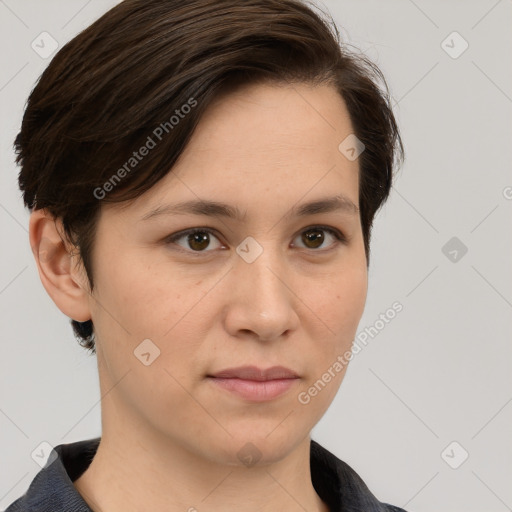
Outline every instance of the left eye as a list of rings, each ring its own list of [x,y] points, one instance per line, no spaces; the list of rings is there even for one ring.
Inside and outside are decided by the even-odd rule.
[[[211,252],[206,250],[210,245],[212,235],[218,241],[219,245],[217,248],[222,245],[212,229],[206,228],[195,228],[174,234],[166,238],[166,242],[175,244],[181,247],[184,246],[177,242],[183,239],[188,246],[183,248],[191,250],[196,253],[205,252]],[[332,228],[321,226],[314,226],[304,229],[299,236],[305,245],[305,249],[317,249],[323,245],[326,239],[325,232],[332,238],[342,243],[346,243],[346,237],[339,231]],[[331,246],[338,244],[335,241]]]
[[[301,234],[301,240],[306,244],[312,244],[312,246],[305,245],[307,249],[316,249],[321,246],[325,242],[325,237],[324,232],[328,233],[330,237],[342,243],[346,243],[346,239],[344,235],[339,231],[331,228],[320,226],[316,226],[305,229]],[[330,246],[337,245],[336,241]]]

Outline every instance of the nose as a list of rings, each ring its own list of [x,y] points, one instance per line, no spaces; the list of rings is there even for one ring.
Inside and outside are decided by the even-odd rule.
[[[292,274],[282,255],[278,256],[277,251],[266,249],[252,264],[237,256],[229,277],[226,311],[224,319],[226,331],[233,337],[252,337],[261,341],[273,341],[287,335],[296,330],[299,324],[299,317],[297,311],[300,300],[293,289]]]

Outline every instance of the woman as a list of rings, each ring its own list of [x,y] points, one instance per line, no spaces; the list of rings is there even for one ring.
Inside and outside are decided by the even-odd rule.
[[[30,96],[16,145],[24,203],[30,210],[30,240],[43,286],[60,310],[69,317],[79,342],[97,355],[102,401],[102,437],[56,447],[26,493],[6,511],[224,510],[395,511],[402,509],[380,502],[349,466],[312,440],[309,435],[335,397],[345,373],[352,343],[366,300],[371,228],[374,216],[389,194],[395,162],[402,154],[402,144],[387,94],[377,84],[385,79],[374,64],[341,48],[335,26],[299,0],[189,0],[124,0],[63,47],[53,59]]]

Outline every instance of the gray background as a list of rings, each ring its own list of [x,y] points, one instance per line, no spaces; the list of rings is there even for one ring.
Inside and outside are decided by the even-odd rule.
[[[353,467],[380,499],[413,511],[512,511],[512,387],[510,378],[512,317],[511,171],[512,135],[511,1],[325,0],[323,4],[333,15],[346,41],[365,51],[382,69],[390,86],[408,156],[388,202],[375,221],[368,301],[359,332],[372,325],[397,300],[404,309],[354,357],[336,400],[313,432],[314,438]],[[24,103],[38,76],[49,63],[33,51],[30,44],[43,31],[49,32],[61,46],[117,2],[104,0],[30,1],[3,0],[0,5],[2,131],[0,141],[0,218],[2,243],[0,285],[2,355],[0,363],[0,508],[4,509],[26,490],[39,468],[30,455],[43,440],[53,445],[100,436],[100,399],[95,357],[90,357],[74,340],[69,322],[48,297],[41,283],[28,241],[28,212],[24,209],[16,181],[18,171],[13,162],[12,142],[20,126]],[[463,47],[454,30],[470,45],[464,53],[453,58]],[[453,236],[459,246],[441,250]],[[470,456],[456,469],[451,468],[461,463],[465,450]],[[469,249],[462,257],[461,243]]]

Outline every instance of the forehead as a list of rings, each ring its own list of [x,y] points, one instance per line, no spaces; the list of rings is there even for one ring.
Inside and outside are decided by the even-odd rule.
[[[284,85],[280,84],[264,83],[244,85],[215,99],[204,114],[194,134],[195,141],[192,149],[196,152],[203,150],[229,152],[248,151],[252,147],[269,151],[284,146],[301,151],[312,149],[316,146],[324,151],[333,139],[352,133],[352,124],[343,99],[332,85],[315,86],[305,83]],[[326,144],[318,144],[327,137]]]
[[[339,145],[353,130],[350,118],[344,102],[338,92],[331,85],[313,86],[301,83],[290,85],[262,84],[245,85],[217,98],[205,112],[185,149],[171,171],[151,189],[130,204],[129,209],[135,215],[144,214],[172,198],[177,198],[181,201],[207,199],[233,204],[244,210],[251,204],[259,208],[275,208],[277,203],[289,205],[298,201],[341,193],[358,206],[358,161],[348,160],[339,150]]]

